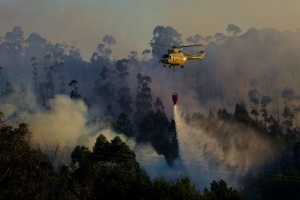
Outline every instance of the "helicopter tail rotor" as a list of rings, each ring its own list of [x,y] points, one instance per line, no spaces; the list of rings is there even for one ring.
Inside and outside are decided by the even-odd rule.
[[[204,49],[208,46],[206,45],[202,45],[202,50],[197,52],[199,54],[201,54],[205,52]]]

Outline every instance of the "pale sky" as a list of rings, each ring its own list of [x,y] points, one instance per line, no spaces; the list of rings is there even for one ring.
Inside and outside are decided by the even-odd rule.
[[[88,61],[98,44],[102,42],[102,38],[106,35],[110,35],[114,37],[117,43],[113,48],[113,53],[117,59],[127,57],[131,51],[135,51],[140,55],[143,50],[151,48],[147,45],[153,37],[152,32],[157,25],[167,26],[171,26],[184,36],[182,38],[183,42],[187,37],[199,34],[205,37],[220,32],[226,34],[227,25],[230,23],[240,27],[243,33],[250,28],[255,28],[259,29],[267,27],[274,28],[282,32],[288,30],[293,32],[300,28],[300,14],[299,10],[300,6],[300,1],[294,0],[253,0],[251,1],[243,0],[150,0],[60,0],[0,0],[0,36],[4,36],[7,31],[12,31],[13,27],[18,26],[22,26],[26,38],[34,31],[53,43],[58,43],[67,42],[67,44],[72,45],[72,41],[77,41],[75,46],[79,48],[84,59]]]

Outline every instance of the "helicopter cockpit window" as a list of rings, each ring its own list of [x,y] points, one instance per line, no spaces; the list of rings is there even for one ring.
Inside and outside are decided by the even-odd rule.
[[[164,58],[168,58],[168,54],[165,54],[161,57]]]

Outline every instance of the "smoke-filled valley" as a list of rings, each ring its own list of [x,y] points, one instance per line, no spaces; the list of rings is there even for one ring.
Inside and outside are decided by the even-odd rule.
[[[9,152],[6,147],[19,146],[26,140],[31,148],[41,153],[53,169],[50,173],[58,172],[79,181],[84,170],[89,170],[95,167],[96,176],[83,183],[69,181],[64,191],[61,186],[52,190],[61,195],[69,195],[81,199],[98,197],[107,193],[97,189],[85,190],[84,187],[92,188],[93,183],[100,182],[95,188],[103,188],[105,184],[126,171],[135,181],[145,184],[149,175],[155,192],[160,182],[173,181],[184,185],[185,181],[197,184],[188,189],[194,192],[200,190],[200,199],[213,194],[216,190],[216,186],[234,193],[226,184],[247,198],[282,198],[291,193],[291,198],[299,197],[298,189],[300,164],[300,151],[299,130],[297,116],[300,111],[300,79],[296,78],[300,71],[300,31],[283,33],[271,28],[256,29],[252,28],[241,34],[239,27],[229,23],[226,34],[218,33],[212,36],[203,36],[199,33],[186,38],[172,27],[156,26],[148,42],[170,46],[194,44],[203,44],[207,57],[202,61],[187,61],[184,69],[163,67],[159,60],[168,49],[149,46],[140,56],[133,49],[128,57],[117,60],[112,47],[118,43],[112,35],[105,35],[100,43],[95,45],[95,51],[90,57],[90,61],[84,61],[81,56],[82,49],[77,49],[76,44],[56,43],[36,33],[32,33],[26,39],[21,26],[17,26],[0,37],[0,63],[1,93],[0,97],[1,125],[1,155],[7,162],[0,167],[1,188],[11,180],[14,162],[8,159],[19,158],[23,156],[16,151]],[[183,53],[197,54],[202,47],[182,48]],[[179,100],[175,107],[172,101],[172,92],[178,92]],[[11,140],[12,134],[20,133],[23,142]],[[109,182],[107,192],[120,187]],[[277,194],[270,192],[279,189],[284,192]],[[10,198],[9,194],[4,192],[3,197]],[[170,183],[169,188],[176,187]]]

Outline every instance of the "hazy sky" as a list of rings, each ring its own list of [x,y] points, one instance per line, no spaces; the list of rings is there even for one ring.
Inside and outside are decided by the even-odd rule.
[[[0,36],[4,36],[7,31],[11,31],[13,27],[21,25],[25,33],[25,37],[28,37],[30,33],[35,32],[53,43],[60,42],[58,43],[66,42],[71,46],[73,41],[77,41],[75,46],[79,48],[84,59],[88,60],[96,49],[97,45],[102,42],[102,38],[106,35],[112,35],[116,40],[117,44],[113,49],[116,58],[120,58],[127,57],[133,49],[140,55],[143,50],[151,48],[147,44],[153,37],[152,33],[156,25],[171,26],[184,36],[182,38],[183,42],[188,37],[197,34],[204,36],[213,35],[218,32],[226,33],[226,27],[230,22],[240,27],[243,33],[250,28],[261,28],[268,27],[275,28],[282,32],[286,30],[295,31],[300,28],[299,20],[300,18],[300,1],[290,0],[254,0],[250,1],[242,0],[155,0],[148,1],[142,0],[61,0],[0,0]]]

